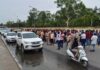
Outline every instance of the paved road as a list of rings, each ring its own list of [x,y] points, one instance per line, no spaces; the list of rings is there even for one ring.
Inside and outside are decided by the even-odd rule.
[[[66,56],[63,56],[59,54],[54,53],[44,49],[43,52],[44,53],[40,53],[37,51],[27,51],[25,54],[21,53],[21,51],[20,50],[16,48],[16,44],[15,43],[11,44],[8,44],[7,46],[10,50],[12,54],[12,56],[13,54],[18,61],[18,65],[19,63],[21,67],[22,65],[22,70],[87,70],[81,66],[77,63],[72,61],[73,62],[69,62],[66,60]],[[91,66],[89,66],[88,70],[100,70],[100,69],[95,68]]]

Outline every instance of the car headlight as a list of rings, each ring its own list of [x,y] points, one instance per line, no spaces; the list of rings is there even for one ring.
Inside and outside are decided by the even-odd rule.
[[[23,42],[26,44],[32,44],[29,42]]]
[[[43,41],[41,41],[40,44],[43,44]]]
[[[8,37],[7,37],[7,39],[12,39]]]

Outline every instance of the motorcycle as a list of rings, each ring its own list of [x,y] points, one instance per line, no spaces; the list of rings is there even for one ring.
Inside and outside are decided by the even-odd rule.
[[[67,55],[67,58],[71,60],[75,61],[81,64],[82,64],[83,67],[88,67],[88,57],[87,59],[85,51],[83,47],[84,46],[78,46],[78,54],[79,54],[77,59],[76,57],[72,51],[72,50],[68,48],[66,51]]]

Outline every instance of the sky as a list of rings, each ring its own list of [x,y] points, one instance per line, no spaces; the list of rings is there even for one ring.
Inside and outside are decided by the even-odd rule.
[[[32,10],[32,7],[37,8],[39,10],[48,10],[52,12],[53,13],[54,13],[58,10],[57,7],[57,5],[53,2],[56,0],[0,0],[0,23],[5,23],[10,20],[13,21],[13,20],[16,21],[17,19],[21,19],[23,21],[27,19],[28,14],[31,8]],[[100,0],[82,0],[85,5],[90,8],[94,8],[96,6],[100,8]]]

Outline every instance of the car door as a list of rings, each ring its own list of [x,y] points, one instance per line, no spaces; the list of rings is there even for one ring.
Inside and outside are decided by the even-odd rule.
[[[17,43],[20,47],[21,45],[22,37],[20,32],[19,34],[18,32],[17,39]]]

